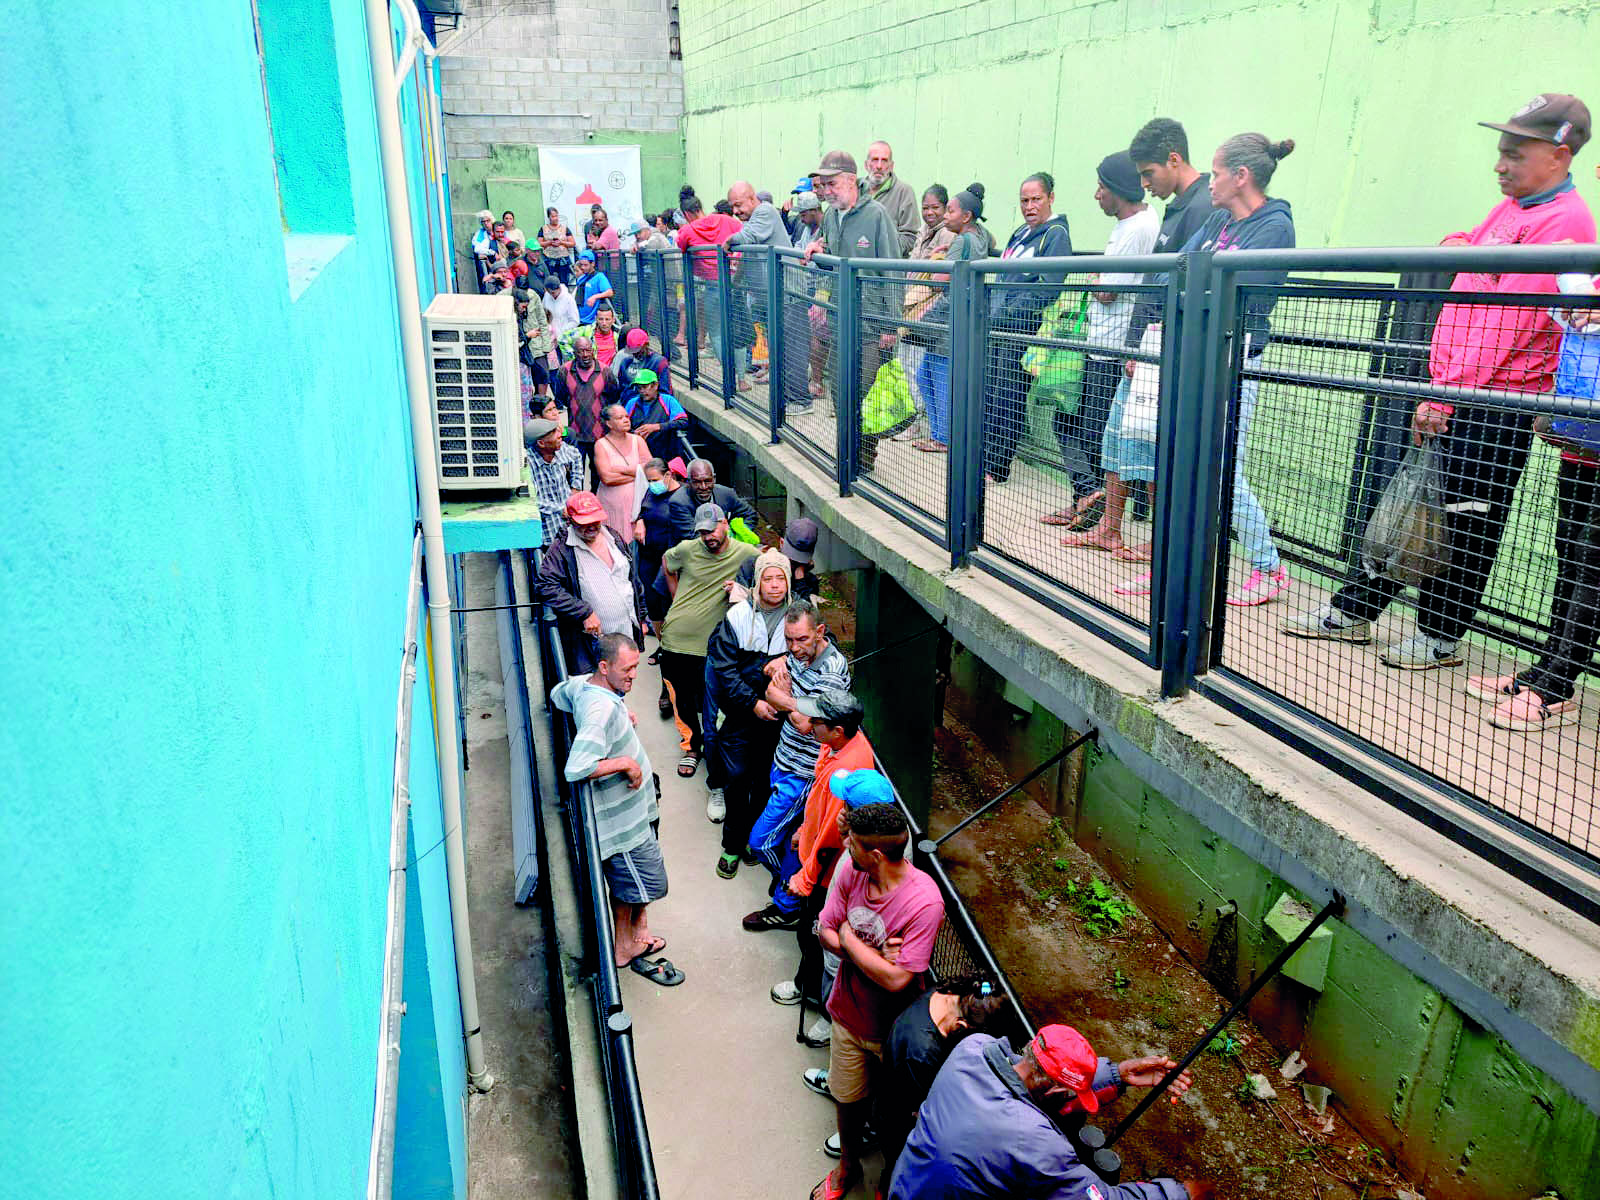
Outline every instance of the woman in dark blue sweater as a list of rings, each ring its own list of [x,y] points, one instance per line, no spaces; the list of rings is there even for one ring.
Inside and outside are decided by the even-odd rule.
[[[996,341],[990,336],[983,436],[985,473],[992,483],[1006,483],[1026,419],[1026,396],[1031,379],[1019,364],[1023,348],[1014,342]],[[1038,172],[1025,179],[1019,189],[1019,203],[1025,222],[1013,232],[1001,258],[1064,258],[1072,253],[1067,220],[1053,214],[1054,182],[1050,173]],[[1036,334],[1043,310],[1057,293],[1067,273],[1063,270],[998,275],[990,294],[990,333]]]

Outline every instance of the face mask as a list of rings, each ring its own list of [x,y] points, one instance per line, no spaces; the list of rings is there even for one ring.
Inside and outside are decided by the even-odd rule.
[[[650,492],[655,495],[664,495],[667,491],[667,487],[665,481],[661,480],[649,481],[648,487]]]

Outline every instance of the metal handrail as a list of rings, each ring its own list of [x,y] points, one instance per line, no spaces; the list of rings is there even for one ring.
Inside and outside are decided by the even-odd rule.
[[[589,784],[567,782],[560,768],[554,774],[565,799],[564,805],[581,877],[578,882],[585,899],[585,932],[595,957],[592,991],[605,1070],[609,1108],[618,1165],[620,1194],[629,1200],[659,1200],[659,1190],[639,1078],[630,1017],[623,1003],[609,920],[608,892],[601,868],[598,832]],[[541,655],[549,669],[545,684],[551,686],[567,678],[567,666],[552,614],[542,604],[534,609]],[[549,713],[558,756],[565,758],[575,732],[570,715],[551,705]]]
[[[1215,579],[1225,559],[1233,455],[1228,396],[1240,377],[1395,400],[1432,399],[1594,419],[1598,405],[1591,399],[1484,389],[1447,388],[1385,371],[1392,356],[1424,354],[1428,347],[1413,338],[1384,339],[1389,309],[1374,309],[1377,335],[1321,334],[1292,321],[1271,333],[1268,357],[1241,358],[1239,331],[1257,318],[1263,301],[1358,295],[1385,305],[1426,298],[1469,304],[1480,298],[1473,292],[1420,291],[1353,277],[1376,271],[1553,273],[1600,270],[1600,246],[1566,244],[1537,246],[1250,250],[1116,257],[1090,255],[955,263],[811,256],[790,248],[766,248],[779,302],[767,314],[769,345],[781,346],[798,304],[828,310],[837,422],[833,439],[789,423],[782,376],[773,375],[767,433],[834,475],[839,496],[859,495],[948,552],[951,567],[980,567],[1159,669],[1163,696],[1185,695],[1218,666],[1227,625]],[[1157,431],[1157,517],[1149,615],[1145,625],[1131,624],[1097,596],[1002,555],[982,539],[985,486],[979,449],[987,415],[986,366],[993,344],[1040,343],[1055,350],[1090,354],[1101,348],[1081,338],[1037,338],[992,302],[1026,293],[1033,297],[1085,288],[1083,275],[1101,270],[1144,275],[1119,291],[1162,297],[1161,399]],[[867,386],[854,368],[859,340],[886,320],[860,301],[895,275],[948,275],[951,443],[965,452],[950,455],[943,517],[927,513],[858,467],[861,392]],[[1269,353],[1273,344],[1347,350],[1373,357],[1346,375],[1279,364]],[[1415,811],[1394,788],[1395,771],[1407,761],[1347,731],[1338,734],[1384,765],[1354,768],[1357,781],[1399,808]],[[1250,718],[1291,738],[1302,717],[1268,696],[1252,698]],[[1514,834],[1587,861],[1595,872],[1600,853],[1520,824]],[[795,292],[784,264],[804,261],[810,277],[830,280],[828,301]],[[1453,784],[1410,772],[1420,786],[1451,802],[1487,803]],[[1497,304],[1557,306],[1554,294],[1485,296]],[[1345,524],[1357,519],[1371,484],[1351,481]],[[1303,547],[1331,561],[1348,561],[1349,529],[1336,547]],[[1521,875],[1568,905],[1571,897],[1557,880]],[[1446,832],[1482,854],[1463,824]],[[1519,616],[1512,641],[1540,630]],[[1362,441],[1356,450],[1361,464],[1378,461]],[[1136,360],[1149,358],[1131,346],[1116,356]],[[1494,617],[1492,602],[1476,626]],[[1308,279],[1318,272],[1345,278]]]

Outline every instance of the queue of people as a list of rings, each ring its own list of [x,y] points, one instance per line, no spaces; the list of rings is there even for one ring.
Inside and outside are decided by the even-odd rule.
[[[873,754],[847,661],[818,610],[815,553],[822,529],[809,517],[790,521],[777,545],[762,549],[731,536],[729,509],[747,503],[717,481],[710,463],[642,461],[651,488],[633,544],[620,535],[611,509],[594,493],[572,488],[562,503],[565,531],[546,551],[533,590],[552,611],[573,676],[553,689],[554,703],[573,714],[576,732],[564,774],[591,787],[611,904],[616,965],[664,988],[683,985],[687,975],[665,955],[667,939],[650,925],[649,908],[667,894],[668,873],[661,849],[659,783],[625,703],[639,672],[646,630],[656,633],[664,688],[659,708],[684,731],[678,775],[692,778],[703,755],[708,761],[706,818],[722,828],[716,875],[731,880],[746,863],[765,868],[770,902],[741,922],[752,933],[793,931],[797,969],[769,992],[777,1005],[807,1004],[822,1014],[802,1034],[808,1045],[828,1050],[828,1066],[806,1070],[797,1082],[835,1104],[837,1130],[820,1148],[837,1162],[812,1192],[824,1200],[842,1196],[861,1180],[874,1145],[884,1152],[879,1194],[1010,1195],[1008,1179],[1057,1177],[1065,1189],[1092,1178],[1072,1147],[1075,1116],[1131,1086],[1151,1086],[1173,1065],[1169,1059],[1097,1060],[1076,1032],[1052,1025],[1018,1055],[990,1033],[1011,1002],[992,977],[932,980],[929,969],[946,911],[937,883],[910,858],[910,826]],[[579,460],[556,423],[540,417],[529,431],[544,467],[572,471]],[[1164,1180],[1103,1191],[1103,1195],[1204,1196],[1199,1186]],[[973,1074],[962,1049],[970,1040],[987,1072],[983,1113],[973,1112]],[[968,1143],[975,1129],[986,1136],[987,1158],[975,1168]],[[607,439],[621,430],[622,405],[611,404]],[[687,536],[677,536],[674,507],[688,511]]]
[[[674,441],[687,419],[644,329],[613,330],[581,251],[572,268],[594,308],[526,431],[548,546],[534,590],[555,614],[576,676],[556,689],[580,726],[566,776],[595,786],[619,965],[667,988],[685,982],[646,915],[667,890],[655,783],[625,704],[650,634],[663,681],[657,709],[680,729],[679,778],[692,779],[706,763],[706,819],[720,826],[719,878],[761,866],[770,901],[741,921],[749,933],[794,932],[797,971],[771,987],[772,1001],[820,1011],[802,1038],[830,1055],[799,1082],[836,1104],[837,1132],[823,1148],[838,1161],[812,1195],[831,1200],[860,1182],[869,1146],[885,1151],[879,1193],[897,1198],[1018,1195],[1189,1197],[1209,1194],[1198,1182],[1105,1185],[1078,1159],[1070,1127],[1130,1087],[1153,1087],[1174,1064],[1162,1056],[1111,1062],[1068,1025],[1049,1025],[1018,1051],[989,1031],[1009,1002],[993,979],[929,980],[932,949],[946,915],[938,886],[910,858],[910,828],[876,762],[848,662],[816,604],[816,521],[793,520],[776,546],[759,546],[755,511],[703,461],[678,458]],[[1535,435],[1559,444],[1555,599],[1540,661],[1518,673],[1467,681],[1497,727],[1532,732],[1576,720],[1576,686],[1600,639],[1600,421],[1543,421],[1471,398],[1417,406],[1411,433],[1442,448],[1451,561],[1422,584],[1417,633],[1382,652],[1387,666],[1418,671],[1461,664],[1460,641],[1483,598]],[[1005,275],[989,292],[989,330],[1087,343],[1073,370],[1004,338],[989,341],[982,452],[988,487],[1006,486],[1031,391],[1054,389],[1066,502],[1039,517],[1073,548],[1148,562],[1150,549],[1124,540],[1128,512],[1154,489],[1154,428],[1142,358],[1160,350],[1160,311],[1129,287],[1160,276],[1108,272],[1070,292],[1057,265]],[[930,284],[959,260],[1064,258],[1072,245],[1049,172],[1031,174],[1018,189],[1024,223],[1002,244],[983,224],[985,187],[915,192],[894,174],[891,148],[872,144],[863,178],[849,152],[830,151],[781,207],[741,180],[712,211],[687,187],[676,210],[630,232],[639,248],[788,244],[803,256],[920,257]],[[1248,132],[1225,140],[1199,171],[1180,123],[1158,117],[1095,167],[1096,201],[1111,224],[1106,256],[1295,245],[1292,210],[1268,188],[1295,143]],[[1597,279],[1464,272],[1452,291],[1552,295],[1549,309],[1446,303],[1432,331],[1427,368],[1433,383],[1462,389],[1594,398],[1600,378],[1596,309],[1561,306],[1557,290],[1594,294]],[[1444,242],[1483,246],[1595,240],[1594,220],[1570,179],[1571,158],[1589,141],[1589,111],[1574,97],[1546,94],[1497,124],[1501,201],[1479,225]],[[949,323],[938,286],[900,298],[868,282],[860,298],[867,330],[857,363],[863,393],[892,361],[914,381],[927,426],[862,434],[862,469],[871,470],[879,441],[898,436],[926,454],[950,453],[948,339],[907,337],[908,327]],[[1293,587],[1246,466],[1259,381],[1246,374],[1236,399],[1232,526],[1252,568],[1226,602],[1246,608],[1282,599]],[[1290,636],[1362,642],[1401,586],[1365,572],[1320,606],[1279,623]],[[813,313],[802,307],[783,322],[798,341],[782,383],[791,405],[825,395],[832,360],[816,353]],[[1279,272],[1258,272],[1242,312],[1244,362],[1258,361],[1270,343]],[[683,278],[702,314],[719,299],[697,260]],[[747,307],[732,327],[761,324],[762,311]]]

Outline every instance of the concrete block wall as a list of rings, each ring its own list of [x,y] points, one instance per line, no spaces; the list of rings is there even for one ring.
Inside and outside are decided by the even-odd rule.
[[[473,215],[481,207],[518,209],[519,224],[531,235],[538,220],[537,145],[640,143],[646,211],[674,202],[682,173],[681,120],[683,109],[682,63],[670,57],[668,0],[619,0],[601,6],[575,0],[506,5],[501,0],[465,0],[461,29],[472,31],[441,60],[445,142],[450,163],[452,203],[458,243],[477,228]],[[491,195],[490,180],[513,179],[524,185],[503,196]]]
[[[1201,169],[1224,138],[1250,129],[1298,141],[1272,188],[1294,205],[1300,245],[1434,244],[1450,231],[1473,226],[1499,198],[1492,175],[1496,136],[1474,122],[1503,120],[1531,96],[1548,91],[1574,91],[1597,104],[1594,46],[1600,42],[1600,5],[1531,0],[1516,5],[1515,38],[1540,47],[1538,54],[1507,53],[1506,5],[1487,0],[1335,0],[1317,4],[1273,0],[812,0],[799,36],[790,8],[731,0],[684,0],[682,7],[688,177],[694,181],[745,178],[784,191],[828,149],[843,147],[860,157],[874,137],[892,142],[900,175],[918,189],[938,180],[953,190],[975,179],[988,186],[988,223],[1002,239],[1019,221],[1015,188],[1031,171],[1048,170],[1057,178],[1057,211],[1068,217],[1077,247],[1101,247],[1111,227],[1093,201],[1095,165],[1155,115],[1182,120]],[[1580,163],[1580,188],[1588,179],[1593,147]]]

